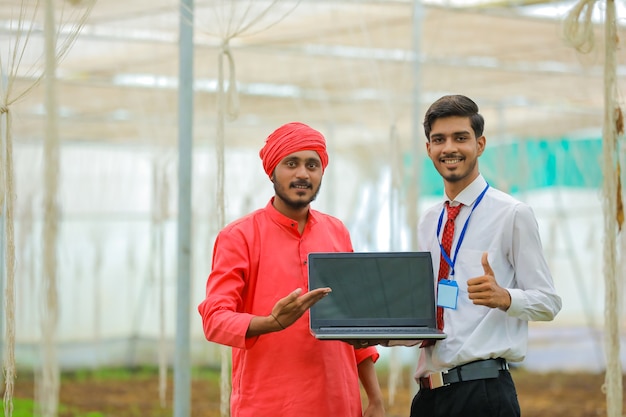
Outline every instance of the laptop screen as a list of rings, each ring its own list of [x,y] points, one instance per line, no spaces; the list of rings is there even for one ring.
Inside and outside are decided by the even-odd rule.
[[[430,252],[340,252],[338,253],[311,253],[308,260],[309,276],[309,288],[330,287],[333,291],[313,306],[310,311],[311,327],[340,326],[417,326],[436,327],[436,309],[434,299],[434,280]]]

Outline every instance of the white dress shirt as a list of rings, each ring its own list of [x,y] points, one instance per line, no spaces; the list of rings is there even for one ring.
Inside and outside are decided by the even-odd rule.
[[[526,356],[528,337],[528,321],[551,321],[561,309],[561,299],[556,293],[551,274],[544,256],[537,223],[533,211],[529,206],[490,186],[477,207],[471,212],[477,198],[487,185],[485,179],[481,175],[457,196],[451,205],[464,204],[455,222],[454,238],[451,251],[453,256],[456,250],[463,225],[471,214],[464,238],[455,261],[454,278],[459,288],[457,309],[444,308],[444,328],[447,338],[439,341],[433,346],[422,349],[415,376],[419,378],[431,372],[437,372],[479,359],[503,358],[511,362],[521,362]],[[500,309],[474,305],[467,295],[467,280],[484,274],[481,260],[483,252],[488,252],[488,261],[500,286],[508,290],[511,296],[511,306],[506,312]],[[431,251],[435,280],[439,271],[440,248],[439,244],[441,236],[437,236],[437,226],[445,201],[427,210],[422,217],[418,229],[418,246],[420,251]]]

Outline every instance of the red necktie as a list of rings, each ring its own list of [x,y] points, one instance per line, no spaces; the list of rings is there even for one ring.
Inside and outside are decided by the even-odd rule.
[[[442,245],[449,259],[452,259],[451,250],[452,243],[454,236],[454,221],[460,211],[462,204],[455,206],[450,206],[448,201],[446,201],[447,219],[441,240]],[[443,279],[447,278],[449,274],[449,266],[444,257],[442,252],[440,256],[440,264],[438,278],[438,282]],[[443,308],[439,306],[437,308],[437,326],[441,331],[443,328]]]

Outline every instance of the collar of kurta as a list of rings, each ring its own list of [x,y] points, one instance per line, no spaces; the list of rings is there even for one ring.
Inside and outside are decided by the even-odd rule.
[[[271,218],[277,223],[287,228],[295,230],[295,232],[299,234],[298,229],[298,222],[295,220],[279,212],[273,205],[275,197],[272,197],[266,206],[266,210]],[[314,226],[317,222],[317,211],[309,208],[307,223],[305,229],[306,230]]]

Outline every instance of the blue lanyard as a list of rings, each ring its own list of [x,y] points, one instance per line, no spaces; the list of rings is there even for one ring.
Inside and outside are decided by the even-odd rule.
[[[478,206],[484,196],[486,192],[489,187],[488,183],[484,189],[477,198],[467,219],[466,220],[458,240],[454,253],[453,259],[450,259],[449,254],[447,254],[443,247],[439,237],[440,235],[444,212],[445,212],[445,206],[442,210],[439,219],[437,229],[437,234],[436,234],[442,255],[450,267],[450,274],[453,278],[454,274],[454,267],[458,253],[460,247],[463,241],[468,225],[471,216],[476,207]]]

